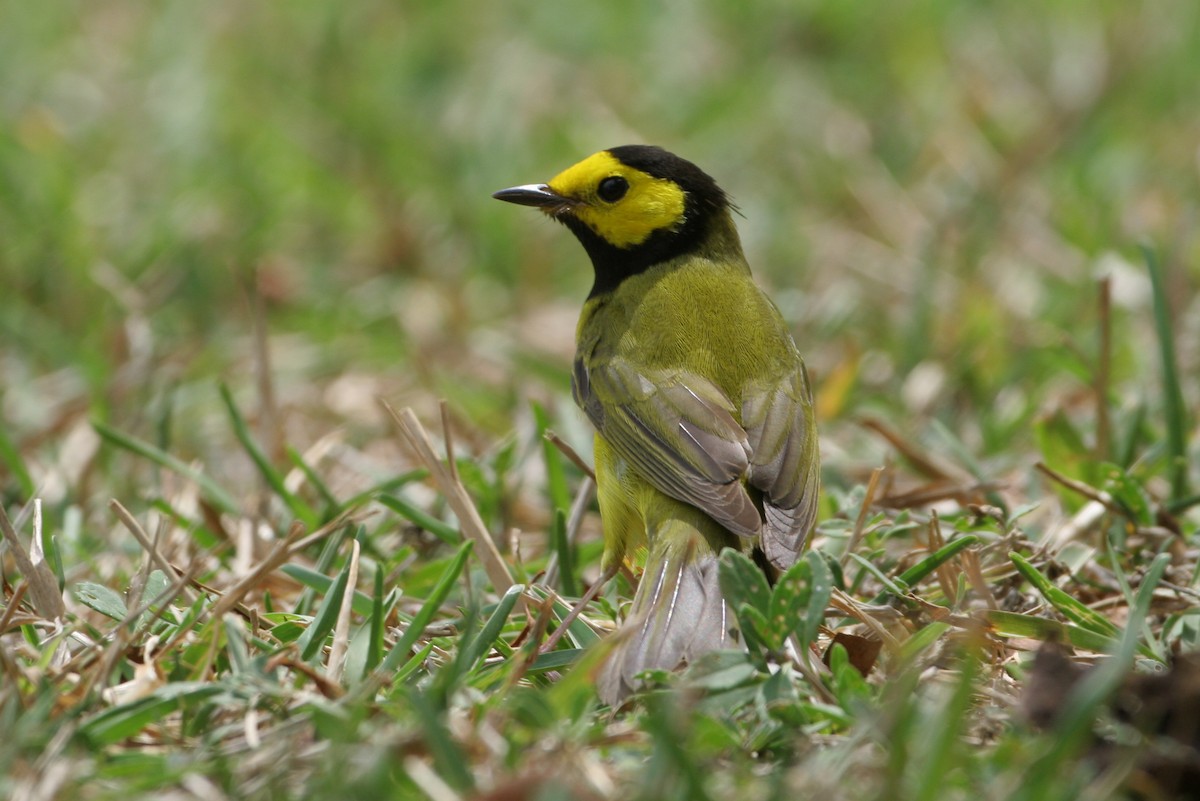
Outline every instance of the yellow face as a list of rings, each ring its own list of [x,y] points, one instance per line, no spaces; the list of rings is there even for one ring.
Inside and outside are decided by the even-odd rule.
[[[623,248],[641,245],[654,231],[674,229],[683,222],[685,211],[685,193],[677,183],[666,179],[657,178],[623,164],[608,152],[604,151],[589,157],[564,171],[547,184],[552,192],[573,201],[567,211],[612,245]]]

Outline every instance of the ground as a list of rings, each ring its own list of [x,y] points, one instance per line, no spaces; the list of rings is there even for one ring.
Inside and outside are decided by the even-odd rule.
[[[16,798],[795,798],[1161,798],[1194,786],[1196,641],[1200,356],[1200,105],[1200,5],[1182,0],[1132,4],[730,4],[388,4],[33,4],[5,0],[0,9],[0,497],[10,523],[0,555],[0,795]],[[637,573],[615,580],[551,650],[539,650],[600,569],[599,522],[587,486],[591,431],[569,400],[574,319],[591,280],[584,254],[560,226],[489,198],[500,187],[542,181],[596,149],[633,142],[658,143],[702,165],[734,198],[749,261],[791,325],[816,387],[825,487],[813,552],[772,589],[731,555],[722,570],[750,648],[692,666],[616,713],[599,706],[589,681]]]

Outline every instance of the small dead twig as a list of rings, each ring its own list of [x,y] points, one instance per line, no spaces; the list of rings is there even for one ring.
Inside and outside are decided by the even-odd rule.
[[[445,399],[439,401],[439,408],[443,432],[443,437],[446,456],[446,463],[454,482],[459,483],[460,478],[458,473],[453,440],[450,423],[449,409]]]
[[[618,573],[618,567],[609,567],[596,582],[592,584],[540,649],[540,653],[546,653],[552,650],[567,631],[569,627],[585,608],[596,596],[604,585]]]
[[[421,464],[426,467],[446,499],[464,532],[475,543],[475,549],[496,592],[502,594],[515,583],[479,513],[465,488],[457,478],[457,472],[437,457],[427,433],[410,407],[398,412],[384,400],[380,402],[396,423],[404,440],[416,454]]]
[[[963,483],[943,481],[936,481],[908,492],[882,496],[877,502],[877,506],[894,509],[910,509],[916,507],[924,507],[941,501],[953,499],[961,501],[967,498],[1003,488],[1004,484],[997,482],[975,482]]]
[[[426,761],[415,756],[407,756],[402,763],[408,777],[433,801],[461,801],[462,796],[455,791]]]
[[[533,620],[516,640],[511,643],[512,648],[522,647],[518,657],[519,661],[514,667],[505,683],[506,688],[515,686],[525,675],[535,659],[543,652],[537,645],[549,624],[555,600],[555,595],[547,595],[531,612]]]
[[[998,610],[1000,606],[984,576],[978,553],[973,546],[962,552],[961,557],[966,574],[973,588],[991,610]]]
[[[295,658],[294,650],[290,649],[277,654],[266,661],[266,670],[272,671],[280,666],[292,670],[310,680],[319,692],[326,698],[332,700],[337,700],[346,695],[345,689],[340,685],[321,673],[318,669],[302,660]]]
[[[595,472],[569,444],[563,440],[553,431],[547,430],[544,435],[547,440],[557,448],[574,464],[594,482],[596,478]]]
[[[1070,490],[1090,500],[1101,504],[1107,509],[1115,514],[1125,516],[1125,512],[1121,508],[1112,498],[1109,493],[1097,489],[1083,482],[1071,478],[1052,469],[1042,462],[1037,462],[1034,467],[1049,478]]]
[[[11,622],[15,616],[20,605],[29,586],[28,581],[20,581],[16,586],[14,591],[3,614],[0,617],[0,634],[6,633]]]
[[[1068,543],[1081,537],[1087,532],[1093,529],[1110,511],[1103,502],[1093,500],[1084,505],[1072,518],[1048,535],[1045,539],[1044,549],[1047,553],[1056,554]]]
[[[65,616],[65,606],[56,577],[46,562],[41,543],[40,525],[35,525],[29,553],[25,550],[12,524],[2,506],[0,506],[0,532],[9,544],[18,567],[28,584],[34,607],[45,619],[54,620]],[[38,508],[40,501],[36,498],[33,505]]]
[[[1113,500],[1110,494],[1061,473],[1042,462],[1038,462],[1034,467],[1047,477],[1090,501],[1079,510],[1067,525],[1046,540],[1046,547],[1063,546],[1100,521],[1107,512],[1126,519],[1131,525],[1136,525],[1136,520],[1129,517],[1129,513]]]
[[[888,631],[884,625],[871,614],[860,604],[843,591],[835,588],[832,593],[829,602],[830,606],[864,624],[884,642],[889,649],[893,651],[899,647],[899,641]]]
[[[909,441],[883,421],[877,418],[868,416],[859,420],[860,425],[880,435],[900,453],[919,472],[933,479],[938,480],[961,482],[965,477],[962,470],[934,458],[917,445]]]
[[[242,599],[261,582],[262,577],[284,564],[296,553],[319,541],[342,526],[366,517],[367,513],[353,513],[347,510],[311,534],[303,537],[304,525],[295,521],[285,538],[275,544],[270,553],[235,584],[224,592],[206,613],[197,617],[192,626],[181,626],[162,650],[168,652],[173,650],[195,625],[206,619],[221,619],[227,612],[236,611],[248,619],[249,611],[239,608]],[[175,572],[185,585],[193,584],[199,563],[184,573]]]
[[[950,563],[944,563],[938,566],[936,573],[944,596],[950,604],[956,603],[958,582]],[[940,519],[936,511],[932,509],[929,527],[929,549],[931,554],[937,552],[945,543],[940,526]]]
[[[192,574],[175,575],[173,583],[153,598],[146,600],[130,609],[125,616],[112,631],[110,643],[100,651],[98,659],[99,663],[97,668],[84,673],[84,680],[80,688],[79,697],[87,697],[97,682],[106,682],[121,655],[132,639],[135,629],[131,624],[152,608],[157,607],[158,611],[142,625],[148,626],[160,617],[186,587],[193,576]],[[190,631],[190,627],[182,627],[161,652],[170,652],[186,632]],[[191,570],[198,572],[200,568],[198,561]]]
[[[146,552],[151,561],[168,575],[177,576],[177,572],[169,562],[159,551],[144,529],[133,515],[117,499],[110,499],[109,507],[130,533],[135,537]],[[185,586],[181,591],[181,595],[189,604],[195,601],[195,596]]]
[[[252,322],[253,360],[259,397],[261,430],[273,460],[282,462],[286,456],[285,438],[274,385],[269,338],[269,327],[266,321],[266,311],[263,295],[260,289],[258,269],[251,272],[245,288]]]
[[[349,645],[350,620],[354,595],[357,583],[360,557],[360,545],[357,538],[352,538],[351,543],[351,551],[347,582],[335,627],[333,640],[328,661],[327,675],[332,682],[340,682],[343,674],[345,659]]]
[[[226,591],[209,612],[210,617],[218,619],[237,605],[245,595],[258,585],[262,577],[286,563],[293,555],[345,525],[355,521],[359,516],[349,512],[344,512],[313,533],[303,536],[304,526],[298,522],[293,523],[286,537],[275,545],[270,553],[232,587]]]
[[[861,540],[865,532],[865,526],[869,511],[874,501],[880,477],[884,471],[885,467],[878,467],[873,470],[868,483],[861,508],[856,518],[853,532],[850,540],[840,560],[843,568]]]

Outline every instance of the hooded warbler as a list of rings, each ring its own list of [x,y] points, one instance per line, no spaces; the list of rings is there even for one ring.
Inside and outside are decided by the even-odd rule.
[[[726,547],[753,554],[765,571],[785,570],[797,561],[815,521],[819,480],[817,439],[811,391],[801,357],[777,308],[753,281],[732,216],[733,205],[714,179],[690,162],[655,146],[627,145],[599,152],[560,173],[548,183],[524,185],[495,192],[496,199],[534,207],[566,225],[582,244],[594,267],[594,282],[579,319],[572,382],[574,398],[595,426],[595,464],[604,537],[603,568],[610,575],[635,547],[648,546],[644,570],[629,613],[597,682],[601,700],[616,705],[638,687],[637,674],[648,669],[673,669],[709,651],[735,646],[734,621],[718,583],[718,555]]]

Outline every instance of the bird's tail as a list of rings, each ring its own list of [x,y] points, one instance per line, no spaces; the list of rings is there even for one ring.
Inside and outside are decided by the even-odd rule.
[[[719,586],[718,569],[719,537],[707,535],[689,521],[673,519],[663,522],[651,537],[650,553],[628,617],[615,635],[616,642],[598,677],[597,690],[601,700],[615,707],[640,686],[636,675],[650,669],[672,670],[708,652],[735,646],[730,630],[735,625]],[[713,527],[710,520],[700,528]]]

